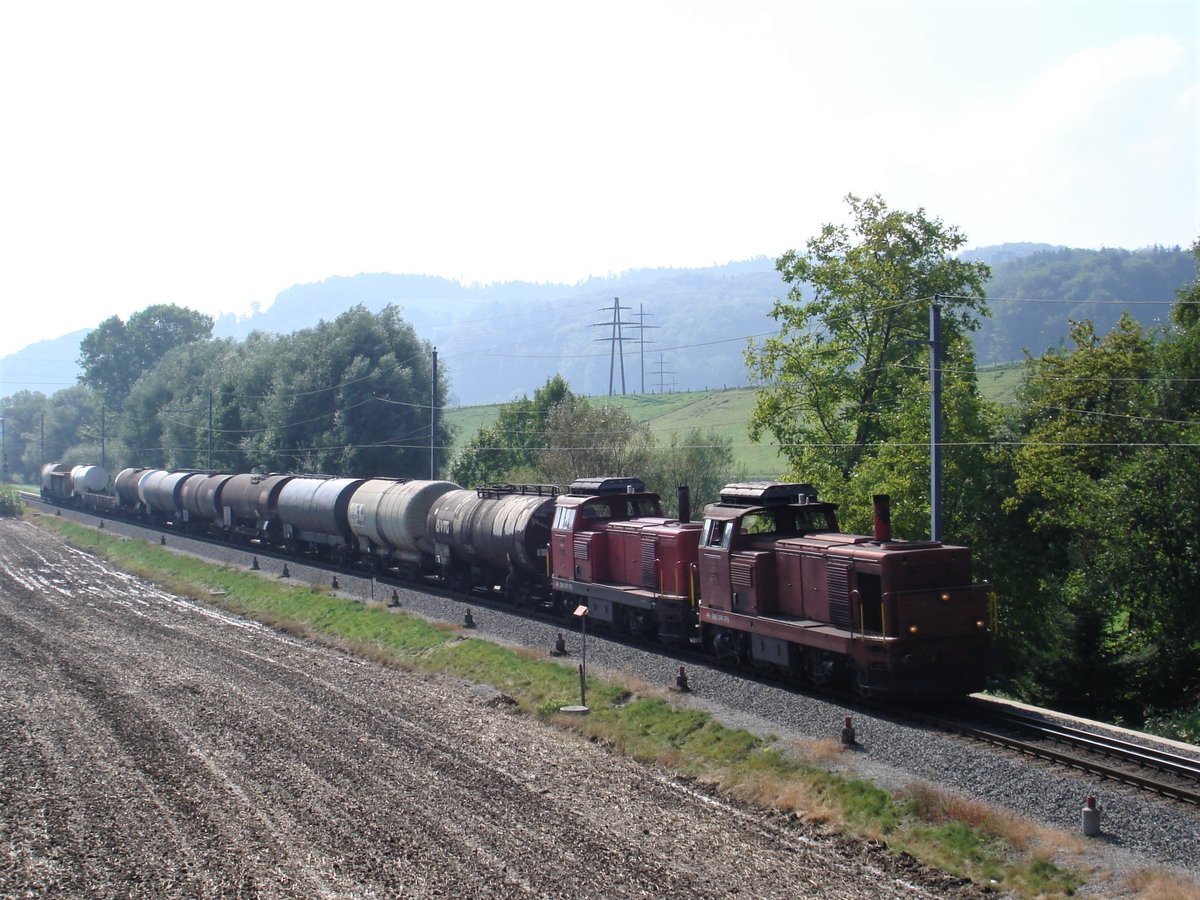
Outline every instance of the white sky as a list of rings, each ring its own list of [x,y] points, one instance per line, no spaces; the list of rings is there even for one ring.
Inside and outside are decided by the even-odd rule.
[[[802,247],[823,223],[843,217],[845,194],[881,194],[892,207],[924,210],[964,230],[972,246],[1025,239],[1093,248],[1189,244],[1198,236],[1198,38],[1200,2],[1007,0],[943,2],[766,2],[759,0],[308,2],[104,2],[0,3],[0,355],[163,301],[212,313],[245,312],[291,285],[362,272],[426,273],[469,281],[573,281],[637,267],[710,265]]]

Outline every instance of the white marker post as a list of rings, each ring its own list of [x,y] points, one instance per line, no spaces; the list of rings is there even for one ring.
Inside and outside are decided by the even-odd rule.
[[[580,703],[577,707],[558,707],[558,713],[589,713],[588,702],[588,607],[581,605],[575,607],[575,614],[580,620],[580,630],[583,635],[583,648],[580,658]]]
[[[579,605],[574,611],[574,615],[580,619],[582,639],[582,646],[580,672],[581,705],[586,711],[586,652],[587,648],[586,635],[586,619],[588,612],[588,607],[585,605]]]

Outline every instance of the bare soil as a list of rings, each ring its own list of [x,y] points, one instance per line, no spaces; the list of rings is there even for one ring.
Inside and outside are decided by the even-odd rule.
[[[397,896],[912,897],[975,896],[974,888],[884,853],[877,845],[833,838],[795,820],[737,807],[588,742],[513,713],[492,694],[381,667],[165,593],[21,520],[0,520],[0,896],[173,896],[364,897]]]

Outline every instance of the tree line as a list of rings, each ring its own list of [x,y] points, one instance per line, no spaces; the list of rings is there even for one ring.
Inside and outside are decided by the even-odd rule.
[[[444,466],[452,435],[430,412],[444,404],[448,389],[444,371],[434,375],[432,346],[419,338],[394,305],[374,314],[357,306],[334,319],[286,336],[256,332],[243,341],[211,339],[212,318],[171,305],[155,305],[123,321],[117,316],[104,321],[81,342],[80,385],[50,397],[26,390],[3,400],[9,451],[16,475],[35,481],[42,461],[104,463],[111,472],[128,465],[233,471],[269,471],[419,477]]]

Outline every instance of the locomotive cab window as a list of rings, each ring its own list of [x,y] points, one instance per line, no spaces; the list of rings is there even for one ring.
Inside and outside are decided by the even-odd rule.
[[[796,519],[795,528],[798,533],[804,533],[836,531],[836,526],[831,522],[828,510],[820,508],[801,509],[796,511]]]
[[[571,507],[561,507],[557,509],[553,528],[560,530],[572,530],[574,523],[576,510]]]
[[[581,514],[584,519],[606,519],[611,518],[613,514],[610,503],[606,500],[590,502],[581,507]]]
[[[728,548],[728,537],[732,530],[727,522],[713,519],[709,519],[705,521],[701,542],[704,547]]]
[[[661,508],[657,501],[649,497],[642,497],[640,498],[631,498],[626,501],[626,513],[631,518],[646,517],[661,516]]]
[[[748,513],[741,518],[739,524],[739,533],[745,535],[769,535],[777,533],[778,527],[774,517],[761,513]]]

